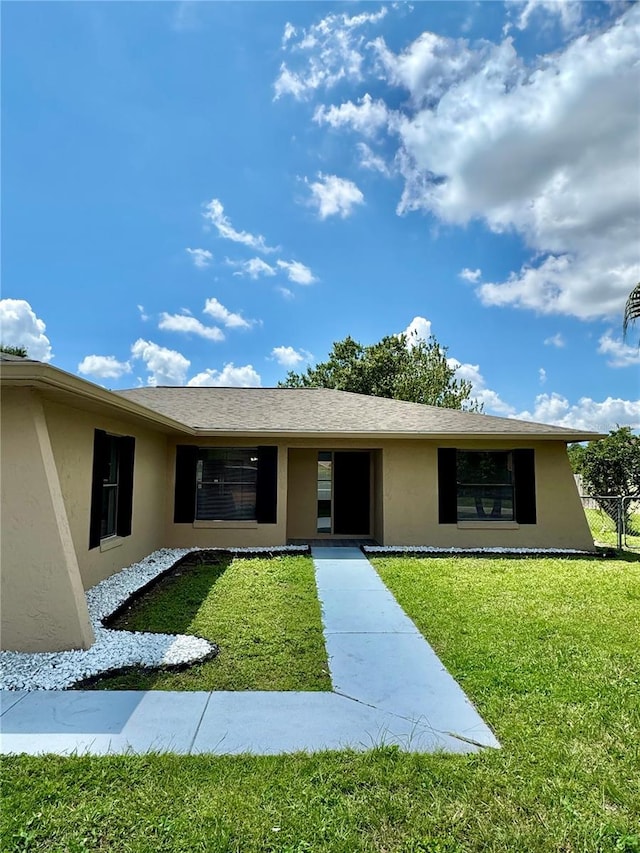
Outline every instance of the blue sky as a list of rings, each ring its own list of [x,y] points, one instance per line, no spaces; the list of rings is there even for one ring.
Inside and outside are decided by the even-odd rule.
[[[0,303],[3,343],[27,344],[31,355],[113,389],[145,384],[274,385],[291,370],[325,359],[333,341],[351,335],[365,344],[410,328],[443,344],[487,412],[597,430],[640,423],[637,330],[623,343],[620,320],[627,294],[640,279],[638,109],[640,6],[530,0],[522,3],[320,3],[238,2],[4,3],[3,8],[2,121],[3,298]]]

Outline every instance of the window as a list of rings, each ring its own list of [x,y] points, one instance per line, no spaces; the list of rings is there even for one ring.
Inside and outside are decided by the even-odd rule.
[[[439,523],[446,524],[469,521],[487,523],[515,521],[519,524],[535,524],[537,519],[535,475],[535,457],[533,449],[497,450],[457,450],[453,448],[438,448],[438,489]]]
[[[98,546],[103,539],[118,536],[127,536],[131,534],[132,523],[133,475],[135,438],[128,436],[113,435],[101,430],[95,430],[94,435],[93,477],[90,522],[90,549]]]
[[[272,446],[220,448],[216,447],[198,447],[194,445],[178,445],[176,449],[176,463],[174,509],[174,523],[192,523],[198,521],[222,522],[229,521],[252,521],[265,524],[275,524],[277,520],[277,485],[278,447]]]
[[[196,470],[196,520],[256,520],[257,448],[199,448]]]
[[[502,451],[457,451],[457,521],[514,521],[513,461],[511,453]]]

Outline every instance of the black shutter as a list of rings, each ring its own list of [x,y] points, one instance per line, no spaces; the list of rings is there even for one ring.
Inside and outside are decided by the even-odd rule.
[[[131,536],[132,526],[133,488],[135,437],[123,436],[118,439],[119,468],[118,485],[117,525],[116,532],[118,536]]]
[[[256,493],[256,519],[258,523],[267,524],[277,524],[277,500],[278,446],[261,446],[257,448],[258,462]]]
[[[514,486],[515,494],[515,519],[520,524],[536,524],[537,519],[536,511],[535,462],[534,449],[519,449],[513,451]]]
[[[99,546],[101,535],[101,528],[103,485],[106,460],[107,438],[107,432],[97,429],[94,432],[93,466],[91,499],[90,522],[89,550]]]
[[[196,483],[196,472],[198,457],[198,448],[194,445],[177,445],[176,450],[176,460],[174,506],[174,523],[193,523],[195,515]]]
[[[455,448],[438,448],[438,490],[439,524],[455,524],[457,520],[457,452]]]

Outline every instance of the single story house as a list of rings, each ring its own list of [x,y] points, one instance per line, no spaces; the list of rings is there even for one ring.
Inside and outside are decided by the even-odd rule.
[[[102,579],[161,547],[277,546],[291,542],[348,537],[401,546],[593,549],[593,543],[568,461],[566,443],[598,437],[592,433],[325,389],[145,387],[115,393],[45,363],[2,355],[1,360],[2,588],[2,648],[29,651],[87,648],[93,641],[84,592]]]

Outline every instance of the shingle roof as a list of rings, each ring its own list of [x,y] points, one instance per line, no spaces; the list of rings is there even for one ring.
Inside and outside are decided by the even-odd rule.
[[[593,438],[595,433],[407,402],[325,389],[178,387],[147,387],[116,392],[124,397],[202,432],[285,435],[351,434],[456,437],[527,437],[554,438],[571,441]]]

